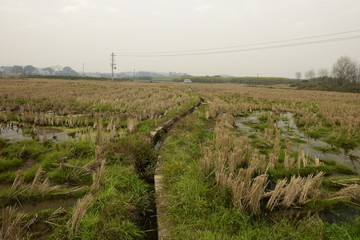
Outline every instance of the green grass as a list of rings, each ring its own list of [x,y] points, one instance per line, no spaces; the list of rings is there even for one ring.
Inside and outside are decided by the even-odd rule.
[[[275,220],[265,217],[259,219],[247,214],[232,206],[228,191],[217,188],[209,178],[200,172],[198,162],[201,155],[201,149],[200,145],[204,144],[204,140],[212,137],[212,133],[200,131],[204,125],[204,119],[199,118],[194,114],[177,124],[171,135],[165,143],[161,155],[164,163],[162,169],[165,182],[165,195],[168,202],[166,208],[169,214],[170,222],[168,227],[171,233],[171,239],[242,239],[246,240],[253,239],[356,239],[360,230],[354,228],[360,224],[358,220],[347,225],[334,225],[324,223],[315,217],[302,219],[287,219]],[[314,167],[310,166],[299,172],[304,175],[321,170],[346,172],[353,174],[352,170],[346,169],[336,164],[332,164],[321,167]],[[291,172],[281,171],[277,173],[277,177],[289,176],[298,172]],[[323,209],[332,204],[336,206],[336,203],[318,203],[316,206]],[[199,126],[198,127],[186,128],[182,126]]]
[[[0,181],[1,183],[5,183],[9,184],[13,183],[13,182],[15,178],[15,172],[13,171],[8,171],[4,172],[1,172],[0,175]]]
[[[75,141],[73,142],[64,142],[60,144],[61,148],[62,148],[69,152],[68,158],[87,158],[92,157],[94,156],[95,148],[95,143],[90,141]]]
[[[295,143],[301,143],[299,144],[304,143],[308,143],[306,141],[298,137],[294,137],[296,138],[291,138],[291,141]]]
[[[18,158],[9,159],[1,158],[0,156],[0,172],[3,172],[7,170],[15,168],[21,165],[23,162],[22,160]]]
[[[346,150],[353,149],[360,146],[360,136],[352,136],[351,138],[344,135],[345,134],[338,135],[340,134],[332,134],[325,137],[324,136],[324,141],[325,141],[330,144],[333,145],[346,149]]]
[[[269,179],[275,182],[279,179],[288,178],[289,178],[294,175],[298,175],[304,177],[314,173],[323,172],[327,175],[334,174],[357,175],[357,172],[350,168],[344,165],[335,163],[327,160],[331,164],[322,164],[317,166],[315,165],[308,165],[305,167],[289,169],[285,169],[281,163],[276,166],[276,168],[270,169],[269,169],[268,173],[269,175]]]
[[[150,190],[149,186],[137,176],[132,167],[125,167],[117,165],[106,166],[104,178],[103,186],[90,206],[82,219],[78,230],[73,238],[69,238],[69,225],[57,227],[49,239],[121,239],[128,240],[143,239],[144,233],[137,224],[140,217],[148,211]]]
[[[337,154],[342,152],[337,148],[335,147],[325,146],[314,146],[313,148],[317,150],[321,151],[325,153],[335,153]]]
[[[329,129],[327,128],[319,128],[315,129],[310,129],[305,131],[305,132],[309,137],[313,138],[318,139],[327,135],[328,133],[329,135]]]
[[[31,159],[36,159],[42,154],[48,151],[49,147],[52,143],[48,142],[40,143],[33,140],[26,140],[22,141],[16,142],[10,144],[9,142],[4,148],[0,148],[0,156],[1,156],[8,159],[15,158],[19,158],[24,160]]]
[[[64,167],[60,167],[55,169],[54,169],[46,174],[46,175],[49,179],[49,180],[55,184],[61,184],[65,183],[69,185],[70,186],[87,185],[91,185],[92,183],[92,177],[90,173],[90,172],[83,170],[85,169],[80,169]]]
[[[34,191],[26,190],[22,190],[20,191],[15,189],[9,188],[4,189],[0,190],[0,208],[10,205],[21,203],[34,203],[47,200],[65,199],[72,198],[78,198],[84,195],[90,188],[86,187],[81,190],[76,192],[71,191],[71,189],[67,188],[63,188],[52,192],[42,193],[35,190]]]

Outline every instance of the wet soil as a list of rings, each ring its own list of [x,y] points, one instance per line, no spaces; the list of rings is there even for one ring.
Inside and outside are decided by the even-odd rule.
[[[26,214],[33,214],[39,211],[48,209],[55,210],[61,207],[65,209],[67,209],[73,207],[76,203],[77,199],[61,199],[57,200],[53,200],[41,201],[32,203],[16,204],[15,206],[17,210],[17,211],[22,212]],[[0,213],[0,217],[2,213],[2,211],[1,210]]]

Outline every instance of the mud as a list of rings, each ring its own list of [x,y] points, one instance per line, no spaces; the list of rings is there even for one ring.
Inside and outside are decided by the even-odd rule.
[[[16,204],[15,207],[16,208],[18,212],[22,212],[26,214],[34,214],[37,212],[48,209],[55,210],[61,207],[65,209],[69,209],[75,205],[77,200],[75,199],[61,199],[57,200],[51,200],[36,202],[32,203]],[[2,213],[2,211],[1,210],[0,213],[0,217]]]

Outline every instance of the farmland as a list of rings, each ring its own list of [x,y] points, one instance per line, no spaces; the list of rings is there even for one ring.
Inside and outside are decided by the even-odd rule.
[[[358,239],[360,226],[360,94],[308,91],[223,84],[146,83],[43,79],[0,79],[0,184],[1,226],[0,239],[158,239],[158,235],[165,239]]]

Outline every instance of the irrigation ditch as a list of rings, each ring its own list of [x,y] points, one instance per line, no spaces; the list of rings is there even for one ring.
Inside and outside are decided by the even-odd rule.
[[[163,197],[163,179],[161,169],[161,158],[162,157],[158,156],[155,166],[154,176],[147,180],[151,187],[154,194],[151,198],[150,209],[142,221],[142,225],[144,229],[146,234],[145,239],[148,240],[166,239],[168,237],[168,233],[166,227],[166,216],[164,207],[166,206],[165,201]],[[151,132],[151,136],[153,147],[156,152],[159,152],[166,138],[168,133],[176,122],[177,122],[195,111],[195,109],[205,102],[204,98],[200,98],[199,102],[182,113],[169,120],[161,126]]]

